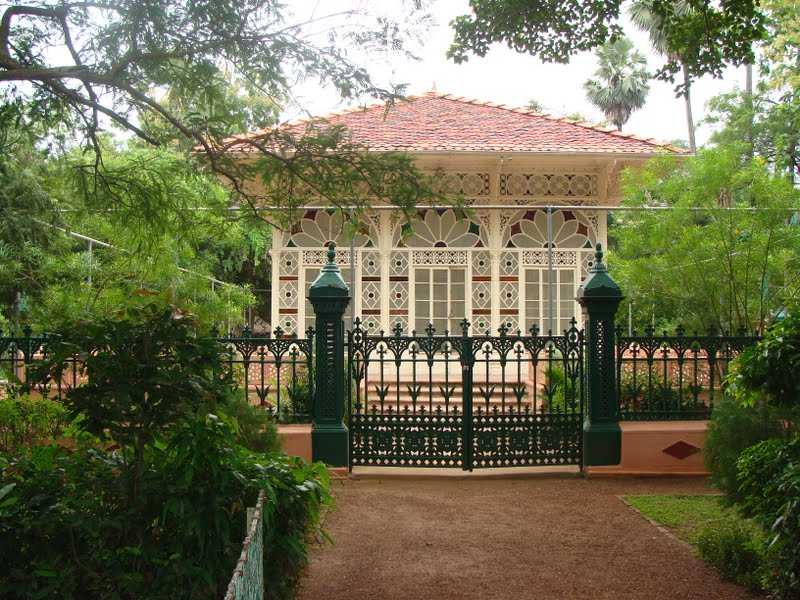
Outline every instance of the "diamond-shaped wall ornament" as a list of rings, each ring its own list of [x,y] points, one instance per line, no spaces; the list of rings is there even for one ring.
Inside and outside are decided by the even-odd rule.
[[[662,452],[680,460],[682,460],[701,451],[700,448],[684,441],[679,441],[663,449]]]

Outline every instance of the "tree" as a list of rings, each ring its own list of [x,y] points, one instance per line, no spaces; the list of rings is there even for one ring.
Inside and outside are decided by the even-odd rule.
[[[391,102],[397,99],[402,88],[375,83],[369,73],[349,58],[348,47],[357,45],[361,52],[407,51],[407,40],[425,24],[426,15],[421,1],[412,0],[401,22],[382,15],[349,10],[293,23],[286,7],[277,0],[255,0],[245,3],[233,0],[153,2],[135,0],[52,3],[44,0],[5,5],[0,16],[0,87],[3,91],[2,111],[28,126],[42,126],[48,134],[60,128],[71,133],[94,154],[93,176],[103,178],[101,132],[111,124],[153,146],[161,146],[175,136],[202,155],[206,167],[232,187],[234,203],[252,208],[260,217],[277,222],[279,213],[263,213],[265,207],[285,208],[301,190],[335,206],[359,204],[369,195],[393,202],[410,214],[414,206],[433,197],[411,162],[393,155],[369,154],[347,140],[345,132],[312,123],[300,136],[278,129],[267,129],[259,136],[229,140],[230,127],[220,125],[217,118],[238,119],[241,115],[228,110],[236,100],[225,88],[231,80],[279,104],[290,95],[291,81],[313,78],[335,90],[345,101],[368,97]],[[212,111],[179,110],[210,99],[225,106]],[[267,184],[264,194],[252,193],[245,183],[259,178]],[[172,129],[173,135],[158,135],[150,125],[156,121]],[[192,102],[175,102],[167,88]]]
[[[524,0],[470,0],[471,14],[459,16],[452,21],[454,40],[447,55],[457,62],[465,62],[471,53],[484,57],[493,43],[503,42],[516,51],[532,54],[544,61],[565,63],[576,53],[595,49],[610,40],[621,36],[620,11],[622,0],[550,0],[539,2]],[[683,66],[673,57],[682,56],[691,79],[708,73],[719,77],[727,64],[740,64],[753,60],[752,43],[762,39],[765,33],[765,20],[756,0],[727,0],[719,3],[706,0],[685,0],[691,10],[683,14],[674,10],[674,0],[653,0],[652,9],[661,20],[667,49],[666,60],[655,76],[670,82]]]
[[[640,210],[616,213],[615,223],[609,231],[614,253],[610,261],[639,327],[653,323],[659,327],[673,328],[680,324],[691,330],[762,330],[777,309],[790,303],[800,295],[800,280],[797,276],[800,259],[800,231],[790,223],[791,209],[800,209],[800,194],[785,177],[771,174],[763,158],[747,159],[741,139],[738,144],[698,150],[696,157],[681,158],[667,157],[652,159],[642,170],[625,172],[623,205],[633,207],[658,206],[665,210]]]
[[[669,60],[680,64],[683,77],[683,83],[679,93],[684,97],[688,135],[689,147],[692,152],[696,152],[695,129],[690,95],[691,81],[688,63],[681,51],[671,51],[668,37],[667,20],[654,9],[657,0],[634,0],[629,10],[632,21],[640,29],[648,34],[653,49],[660,54],[668,56]],[[674,14],[686,17],[691,9],[688,0],[677,0],[673,5]]]
[[[527,109],[540,113],[545,112],[546,109],[544,104],[536,99],[531,98],[526,105]]]
[[[637,51],[633,51],[633,44],[627,38],[620,38],[604,45],[597,51],[599,66],[595,74],[596,79],[591,79],[585,82],[584,87],[589,101],[602,111],[608,120],[621,131],[623,126],[629,119],[633,111],[643,107],[649,90],[649,75],[646,68],[646,59]]]

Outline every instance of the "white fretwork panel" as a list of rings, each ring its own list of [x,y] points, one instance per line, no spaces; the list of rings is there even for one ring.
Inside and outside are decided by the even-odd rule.
[[[515,335],[519,329],[519,321],[517,316],[511,315],[501,315],[501,326],[504,326],[508,335]]]
[[[472,305],[474,309],[485,309],[490,307],[491,301],[490,284],[487,282],[473,282],[472,287]]]
[[[412,256],[413,264],[418,266],[433,265],[448,266],[446,265],[462,266],[467,264],[467,252],[463,250],[414,250]]]
[[[279,308],[297,308],[298,302],[298,285],[297,281],[281,281],[279,287]]]
[[[284,335],[289,335],[297,333],[297,316],[284,314],[279,316],[277,326],[280,327]]]
[[[366,309],[368,310],[380,308],[380,282],[375,282],[370,281],[366,282],[362,282],[362,309]]]
[[[472,271],[473,275],[482,276],[489,276],[491,273],[491,266],[490,253],[487,251],[474,251],[472,254]]]
[[[390,259],[390,276],[408,276],[408,255],[404,252],[392,252]]]
[[[518,283],[514,282],[506,282],[502,284],[500,291],[500,297],[499,299],[501,308],[516,308],[517,306],[519,296],[518,287]]]
[[[490,175],[486,172],[446,172],[438,175],[434,174],[434,182],[433,187],[437,192],[468,197],[481,197],[490,195]]]
[[[407,281],[400,281],[396,282],[393,282],[390,289],[390,305],[392,309],[406,309],[408,305],[408,291],[409,287]]]
[[[509,276],[518,276],[518,269],[519,265],[517,252],[502,252],[500,259],[500,271],[502,275]]]
[[[380,253],[376,250],[362,250],[361,257],[362,275],[368,277],[380,276]]]
[[[296,276],[298,272],[298,260],[297,253],[293,252],[282,252],[277,260],[279,263],[279,272],[281,276]]]
[[[374,335],[378,333],[380,329],[380,318],[376,315],[364,315],[362,318],[361,328],[371,335]]]
[[[548,250],[527,250],[522,252],[522,258],[524,266],[548,266]],[[557,250],[553,252],[553,262],[554,266],[577,266],[577,251],[563,251]]]
[[[309,266],[316,265],[324,265],[328,262],[326,249],[321,249],[317,250],[302,250],[302,257],[303,265]],[[350,254],[349,250],[343,250],[337,249],[335,252],[335,262],[340,266],[350,266]],[[355,261],[356,266],[358,263],[358,256],[356,252]]]
[[[500,176],[500,195],[508,197],[564,197],[591,198],[598,196],[598,178],[597,174],[583,173],[507,173]]]
[[[473,319],[471,330],[473,335],[484,335],[490,331],[491,325],[490,319],[488,315],[475,315]]]

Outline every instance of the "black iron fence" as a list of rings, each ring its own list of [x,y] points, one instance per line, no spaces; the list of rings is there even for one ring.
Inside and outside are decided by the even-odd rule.
[[[348,365],[349,419],[390,414],[463,416],[467,394],[474,415],[507,414],[571,414],[583,411],[584,387],[584,338],[575,326],[562,335],[546,336],[535,330],[523,334],[501,330],[498,335],[438,335],[433,329],[408,335],[396,330],[388,335],[369,335],[357,325],[349,335]],[[731,361],[760,338],[755,333],[687,333],[679,328],[673,333],[657,333],[652,329],[628,335],[618,328],[615,351],[620,419],[629,421],[707,419],[724,394],[724,381]],[[240,334],[217,337],[226,364],[238,386],[252,405],[261,407],[283,423],[310,422],[314,395],[313,330],[309,329],[304,338],[286,337],[278,327],[273,334],[253,335],[246,327]],[[39,380],[31,377],[32,370],[45,359],[53,336],[33,334],[28,327],[15,335],[0,335],[0,397],[13,388],[60,400],[70,389],[83,383],[86,376],[80,360],[72,360],[60,372]],[[469,366],[472,384],[464,386],[464,364]]]
[[[660,336],[650,327],[641,334],[626,335],[618,328],[616,340],[616,362],[620,420],[676,420],[707,419],[724,393],[724,383],[731,362],[748,346],[759,341],[758,335],[741,332],[734,334],[709,332],[705,334],[688,334],[680,327],[672,335],[664,331]]]
[[[581,456],[581,425],[584,401],[583,333],[575,325],[561,335],[540,335],[536,329],[525,334],[500,328],[497,335],[472,334],[465,320],[460,333],[439,335],[430,325],[423,334],[404,334],[398,327],[390,334],[368,335],[357,319],[348,335],[348,417],[350,428],[351,465],[482,468],[486,467],[579,464]]]
[[[236,385],[251,404],[270,412],[280,423],[305,423],[311,421],[314,388],[313,365],[313,330],[309,329],[304,338],[286,337],[278,327],[273,334],[254,336],[246,327],[239,335],[216,336],[224,362]],[[61,400],[69,390],[86,382],[86,372],[79,358],[70,359],[59,373],[48,373],[44,378],[38,367],[46,360],[55,337],[46,335],[34,336],[29,328],[25,328],[17,335],[0,336],[0,396],[21,392]]]

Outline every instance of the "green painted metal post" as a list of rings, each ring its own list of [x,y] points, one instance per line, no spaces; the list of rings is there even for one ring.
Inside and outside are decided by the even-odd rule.
[[[586,314],[587,348],[587,390],[588,410],[585,418],[583,432],[583,465],[588,466],[615,465],[621,462],[621,430],[619,424],[619,410],[617,394],[615,356],[615,314],[623,296],[619,287],[610,276],[604,263],[601,245],[598,243],[594,262],[586,279],[578,289],[577,298]]]
[[[344,333],[343,316],[350,299],[348,287],[335,260],[335,246],[331,242],[327,254],[328,262],[323,267],[319,275],[309,288],[308,298],[314,309],[315,315],[316,340],[315,353],[316,367],[312,435],[312,457],[314,461],[321,461],[333,467],[348,467],[349,442],[347,429],[343,422],[345,394],[345,384]]]

